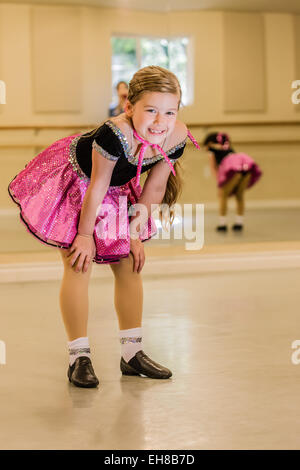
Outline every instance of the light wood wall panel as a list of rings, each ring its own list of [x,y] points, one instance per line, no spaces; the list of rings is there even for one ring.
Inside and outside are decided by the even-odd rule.
[[[80,112],[82,105],[82,94],[81,27],[81,9],[77,7],[51,6],[39,6],[31,8],[32,60],[32,74],[33,106],[35,112]]]
[[[296,70],[296,75],[295,79],[299,79],[300,81],[300,15],[295,15],[294,18],[294,25],[295,45],[296,63],[295,72]]]
[[[295,48],[295,80],[300,80],[300,15],[295,15],[294,18],[294,28]],[[294,105],[295,109],[295,111],[300,112],[300,104],[296,104],[298,105]],[[297,95],[298,99],[299,97],[299,92]]]
[[[1,5],[0,6],[0,44],[3,44],[3,40],[2,36],[3,32],[2,28],[3,14],[4,9],[3,9]],[[2,48],[1,46],[0,48],[0,81],[4,81],[3,67]],[[1,102],[1,94],[0,96],[0,114],[3,112],[4,108],[5,105]],[[2,83],[0,83],[0,87],[2,88]],[[1,89],[0,92],[1,93]]]
[[[224,64],[224,112],[259,112],[265,110],[265,71],[264,30],[263,15],[254,13],[224,13],[223,20],[223,30],[224,40],[223,44],[224,52],[223,56]]]

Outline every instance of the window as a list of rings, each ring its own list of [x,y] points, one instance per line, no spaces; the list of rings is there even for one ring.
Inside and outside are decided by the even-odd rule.
[[[118,101],[115,88],[118,82],[122,80],[128,83],[136,71],[141,68],[150,65],[157,65],[168,69],[174,73],[179,80],[182,91],[182,101],[183,105],[191,104],[192,98],[192,87],[188,81],[188,59],[190,42],[188,37],[172,38],[143,38],[135,37],[115,36],[111,38],[112,52],[112,79],[113,99],[114,103]]]

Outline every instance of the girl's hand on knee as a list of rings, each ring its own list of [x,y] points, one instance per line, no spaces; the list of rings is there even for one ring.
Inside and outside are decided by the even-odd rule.
[[[132,239],[131,237],[130,242],[130,251],[133,255],[134,261],[133,272],[135,272],[140,273],[144,265],[145,261],[144,247],[143,244],[140,239]]]
[[[70,266],[73,267],[77,263],[75,270],[76,272],[80,272],[82,270],[83,273],[87,272],[90,263],[95,256],[96,252],[95,242],[93,237],[84,236],[77,234],[73,242],[71,247],[69,248],[69,252],[68,257],[71,257]]]

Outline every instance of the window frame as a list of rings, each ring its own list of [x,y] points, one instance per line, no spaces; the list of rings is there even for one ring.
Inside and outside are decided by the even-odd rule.
[[[193,37],[187,34],[181,35],[175,35],[173,34],[169,36],[154,35],[134,34],[126,33],[122,33],[112,33],[110,39],[111,54],[111,58],[113,57],[112,38],[131,38],[135,39],[136,45],[136,53],[137,71],[141,68],[142,55],[141,54],[141,39],[145,39],[149,40],[154,39],[166,39],[167,41],[171,41],[177,39],[184,38],[188,38],[188,43],[186,47],[187,54],[186,69],[186,91],[187,89],[186,98],[186,102],[181,106],[185,108],[194,104],[194,42]],[[116,92],[114,89],[113,80],[112,61],[111,64],[111,81],[112,99],[115,100],[117,96]]]

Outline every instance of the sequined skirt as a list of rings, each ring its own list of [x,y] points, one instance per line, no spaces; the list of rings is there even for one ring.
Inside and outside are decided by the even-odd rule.
[[[8,192],[14,202],[20,207],[20,218],[29,232],[35,236],[41,243],[61,248],[70,248],[77,233],[83,199],[90,182],[89,178],[84,174],[77,163],[74,148],[74,144],[81,134],[75,134],[56,141],[31,160],[19,174],[9,183]],[[96,264],[118,263],[120,259],[129,256],[130,246],[129,226],[130,218],[128,212],[130,207],[136,203],[142,192],[141,186],[136,184],[136,177],[121,186],[110,186],[104,197],[95,222],[94,235],[96,254],[93,260]],[[150,217],[139,235],[140,241],[146,241],[156,234],[157,230],[154,218]]]
[[[251,175],[247,189],[254,185],[260,178],[262,174],[261,170],[254,160],[251,157],[244,153],[231,153],[224,158],[221,162],[218,168],[218,186],[221,187],[227,183],[237,172],[244,172],[242,173],[250,172]],[[230,195],[234,194],[234,191],[230,194]]]

